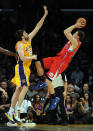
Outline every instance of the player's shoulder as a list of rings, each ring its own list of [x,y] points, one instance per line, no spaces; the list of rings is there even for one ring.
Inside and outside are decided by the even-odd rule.
[[[16,45],[19,44],[23,44],[23,42],[21,41],[17,41]]]
[[[17,50],[18,45],[23,45],[23,42],[21,41],[17,41],[17,43],[15,45],[15,49]]]

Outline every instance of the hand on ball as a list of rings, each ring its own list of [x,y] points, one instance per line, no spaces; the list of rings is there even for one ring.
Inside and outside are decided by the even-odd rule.
[[[78,18],[76,22],[78,28],[84,28],[85,27],[87,23],[86,24],[86,19],[81,17],[82,18]]]

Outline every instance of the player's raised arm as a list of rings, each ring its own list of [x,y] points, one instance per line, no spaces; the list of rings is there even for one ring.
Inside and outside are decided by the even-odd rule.
[[[77,46],[78,45],[78,41],[80,41],[79,36],[78,34],[77,35],[75,34],[75,35],[72,35],[72,33],[71,33],[73,29],[75,29],[75,28],[84,28],[86,26],[86,20],[84,18],[81,17],[81,18],[78,18],[75,24],[67,28],[67,29],[64,30],[64,33],[67,38],[72,44],[73,49],[75,49]],[[78,33],[78,32],[77,32]],[[77,37],[78,36],[78,37]]]
[[[17,53],[12,52],[8,50],[1,47],[0,48],[0,52],[6,55],[17,57],[18,56]]]
[[[72,34],[72,30],[76,28],[81,28],[81,24],[79,23],[77,23],[73,25],[64,30],[64,33],[66,37],[72,44],[73,48],[76,48],[78,44],[78,41],[74,38]]]
[[[42,26],[47,15],[48,15],[48,11],[46,6],[43,6],[44,10],[44,15],[43,16],[37,24],[35,28],[29,35],[29,38],[31,41],[34,36],[35,36]]]

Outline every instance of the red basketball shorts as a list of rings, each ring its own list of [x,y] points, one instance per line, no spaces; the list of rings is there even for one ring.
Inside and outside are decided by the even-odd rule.
[[[62,58],[58,56],[54,57],[43,58],[43,63],[44,69],[49,69],[49,71],[45,74],[52,80],[54,80],[57,76],[58,78],[58,75],[64,71],[68,66],[67,62],[64,60],[62,60]]]

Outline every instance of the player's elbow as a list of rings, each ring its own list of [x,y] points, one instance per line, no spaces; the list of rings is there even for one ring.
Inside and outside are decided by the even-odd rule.
[[[64,34],[67,35],[69,32],[66,30],[64,30]]]

